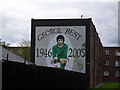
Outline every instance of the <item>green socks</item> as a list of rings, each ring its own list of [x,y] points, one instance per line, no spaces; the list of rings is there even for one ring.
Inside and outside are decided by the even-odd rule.
[[[60,69],[64,69],[65,68],[65,64],[60,64]]]

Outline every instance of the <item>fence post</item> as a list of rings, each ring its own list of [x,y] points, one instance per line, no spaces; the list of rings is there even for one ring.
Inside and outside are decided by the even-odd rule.
[[[24,59],[24,63],[26,64],[26,56]]]
[[[7,60],[8,62],[9,55],[7,53]]]

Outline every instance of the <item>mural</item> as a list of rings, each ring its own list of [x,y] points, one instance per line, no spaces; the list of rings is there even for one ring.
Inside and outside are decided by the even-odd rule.
[[[86,33],[85,26],[39,26],[35,28],[35,64],[42,66],[49,67],[51,67],[61,69],[74,71],[78,72],[85,73],[86,66],[85,62],[86,64],[86,50],[85,46],[86,40]]]

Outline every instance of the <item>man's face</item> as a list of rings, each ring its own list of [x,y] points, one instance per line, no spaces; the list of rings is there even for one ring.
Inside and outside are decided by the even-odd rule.
[[[59,46],[62,46],[63,44],[63,39],[58,39],[58,42],[57,42]]]

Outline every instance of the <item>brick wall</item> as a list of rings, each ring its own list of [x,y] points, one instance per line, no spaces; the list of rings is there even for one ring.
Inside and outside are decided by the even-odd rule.
[[[120,66],[118,67],[115,66],[115,62],[118,61],[120,61],[120,56],[116,56],[116,50],[120,49],[120,48],[116,47],[104,47],[104,51],[107,50],[109,50],[109,54],[107,55],[106,56],[104,52],[103,66],[103,81],[106,82],[106,81],[111,82],[116,82],[120,81],[120,76],[116,77],[115,74],[116,71],[119,71],[120,73]],[[104,76],[104,72],[107,71],[109,72],[109,75],[108,76]],[[107,65],[104,64],[106,60],[109,61],[109,64]]]
[[[101,65],[103,57],[102,51],[103,53],[103,47],[100,39],[96,30],[95,25],[94,27],[93,23],[91,23],[90,34],[90,87],[94,87],[100,84],[100,82],[101,84],[103,80],[102,79],[102,63]]]

